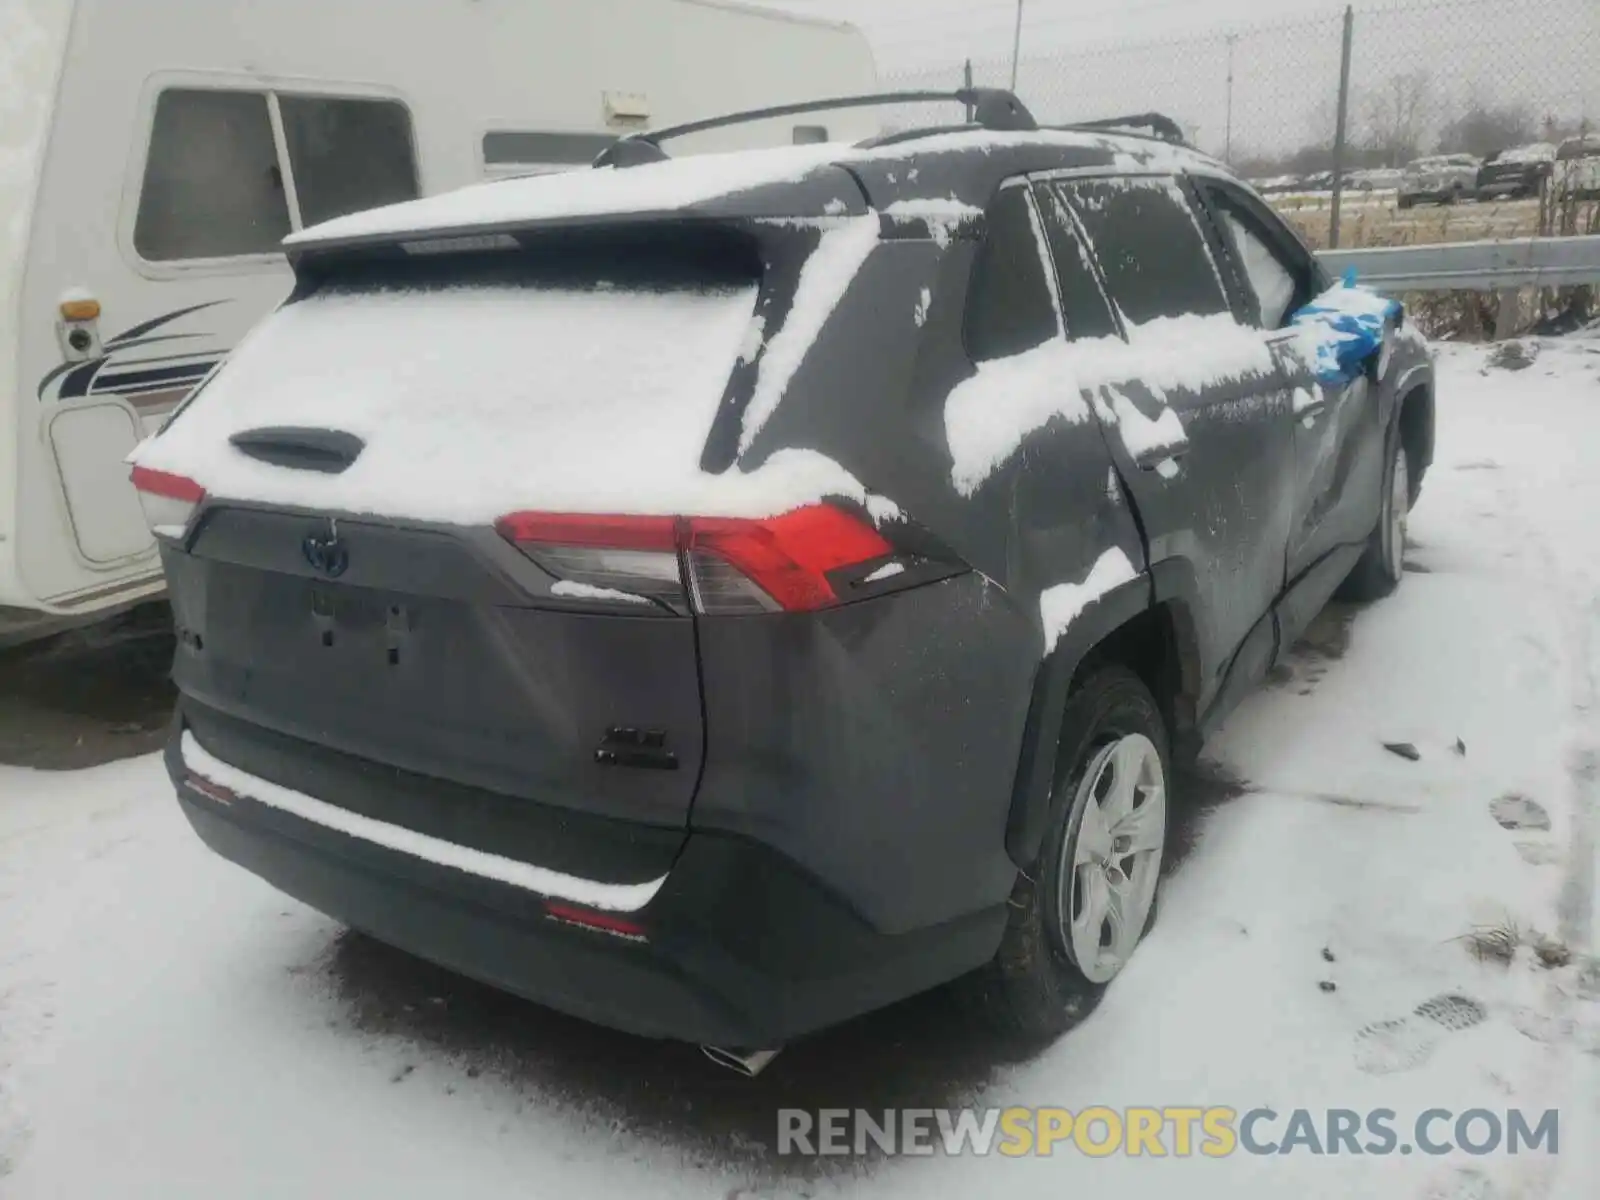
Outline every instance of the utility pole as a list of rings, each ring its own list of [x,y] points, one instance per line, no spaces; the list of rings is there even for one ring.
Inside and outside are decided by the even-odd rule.
[[[1024,0],[1017,0],[1017,5],[1012,66],[1011,79],[1011,88],[1014,93],[1017,86],[1024,7]]]
[[[1339,246],[1345,152],[1346,148],[1354,22],[1353,7],[1348,5],[1344,13],[1337,115],[1333,156],[1333,172],[1329,238],[1329,247],[1336,250]]]
[[[1232,160],[1232,142],[1235,66],[1235,48],[1238,38],[1237,34],[1229,33],[1226,38],[1227,48],[1227,102],[1225,148],[1224,161],[1231,166]]]

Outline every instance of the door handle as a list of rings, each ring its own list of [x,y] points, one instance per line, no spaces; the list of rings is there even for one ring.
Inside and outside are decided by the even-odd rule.
[[[1149,448],[1135,457],[1135,464],[1140,470],[1157,471],[1165,464],[1169,462],[1177,463],[1187,455],[1189,447],[1186,441]]]
[[[1295,390],[1293,397],[1293,412],[1296,419],[1304,422],[1308,427],[1328,411],[1330,403],[1326,394],[1320,386],[1315,392],[1303,387]]]

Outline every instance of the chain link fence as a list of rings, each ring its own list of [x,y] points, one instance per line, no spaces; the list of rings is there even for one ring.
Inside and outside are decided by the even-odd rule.
[[[1061,123],[1157,110],[1176,118],[1192,144],[1224,160],[1253,181],[1318,245],[1389,245],[1499,237],[1600,232],[1600,0],[1399,0],[1393,3],[1268,24],[1237,26],[1203,34],[1032,55],[1025,50],[1016,68],[1016,90],[1043,123]],[[1007,59],[953,62],[941,68],[889,74],[891,88],[955,89],[965,82],[1009,88],[1014,65]],[[1485,159],[1508,152],[1528,165],[1479,198],[1480,168]],[[1460,158],[1403,179],[1402,170],[1417,160],[1442,154]],[[1346,134],[1342,147],[1336,142],[1342,104]],[[909,124],[917,118],[897,110],[894,124]]]

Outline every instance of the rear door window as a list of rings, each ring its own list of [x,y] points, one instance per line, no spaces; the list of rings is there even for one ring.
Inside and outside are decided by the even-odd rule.
[[[393,100],[285,95],[279,97],[285,141],[304,227],[365,209],[416,198],[419,193],[409,113],[403,105]]]
[[[274,252],[292,225],[271,124],[268,95],[260,92],[169,88],[158,97],[134,232],[134,246],[144,259],[158,262],[240,256]]]
[[[966,304],[964,334],[968,354],[977,363],[1024,353],[1059,335],[1059,325],[1046,265],[1041,253],[1041,237],[1026,187],[1010,187],[1001,191],[988,212],[985,237],[974,261]]]
[[[1283,327],[1293,307],[1297,286],[1293,275],[1266,243],[1232,212],[1224,211],[1223,218],[1240,259],[1240,265],[1250,289],[1261,327],[1274,330]]]
[[[1073,340],[1117,336],[1120,331],[1095,272],[1087,246],[1069,210],[1054,189],[1046,187],[1037,192],[1038,209],[1055,269],[1059,300],[1068,338]]]
[[[1075,214],[1100,264],[1109,297],[1128,321],[1139,324],[1160,318],[1230,312],[1230,305],[1196,216],[1183,189],[1170,177],[1137,177],[1063,181],[1053,185]]]

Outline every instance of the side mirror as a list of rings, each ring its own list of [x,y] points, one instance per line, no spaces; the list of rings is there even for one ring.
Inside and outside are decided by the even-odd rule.
[[[1375,381],[1387,358],[1383,352],[1391,327],[1398,328],[1404,314],[1399,304],[1366,290],[1346,284],[1336,286],[1292,315],[1290,325],[1298,330],[1300,351],[1308,358],[1318,382],[1331,387],[1346,386],[1365,376]]]

